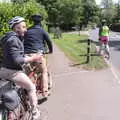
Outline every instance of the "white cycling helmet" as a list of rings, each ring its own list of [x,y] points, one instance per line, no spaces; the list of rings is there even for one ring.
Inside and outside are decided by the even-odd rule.
[[[13,28],[14,25],[19,23],[23,21],[25,21],[25,19],[23,17],[17,16],[8,21],[9,27],[12,28]]]

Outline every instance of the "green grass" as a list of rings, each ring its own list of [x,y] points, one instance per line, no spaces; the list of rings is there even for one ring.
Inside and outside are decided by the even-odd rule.
[[[52,38],[55,44],[63,51],[64,51],[65,55],[70,59],[72,60],[73,65],[81,67],[88,69],[99,69],[103,68],[107,66],[104,61],[100,56],[94,56],[90,57],[90,61],[91,62],[87,63],[86,62],[87,57],[83,55],[87,54],[87,36],[82,35],[80,36],[77,34],[69,34],[65,33],[61,36],[63,37],[59,39],[54,39]],[[95,53],[95,46],[92,42],[91,47],[91,51],[90,51],[91,53]]]

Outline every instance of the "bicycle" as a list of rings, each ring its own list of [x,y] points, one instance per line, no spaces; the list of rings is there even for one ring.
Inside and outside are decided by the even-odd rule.
[[[42,80],[42,69],[39,68],[41,68],[40,63],[36,62],[32,62],[30,63],[24,64],[23,69],[24,71],[36,86],[37,94],[38,96],[43,93],[43,88],[41,78]],[[49,79],[48,84],[48,90],[50,91],[52,88],[52,80],[50,72],[48,72],[48,81]],[[44,96],[43,94],[42,96]]]
[[[100,56],[101,54],[105,59],[109,60],[110,58],[110,53],[106,45],[104,45],[100,52]]]
[[[0,82],[0,120],[32,120],[32,106],[31,106],[27,91],[25,89],[21,88],[20,88],[14,84],[12,84],[14,83],[8,80],[5,80],[1,79]]]

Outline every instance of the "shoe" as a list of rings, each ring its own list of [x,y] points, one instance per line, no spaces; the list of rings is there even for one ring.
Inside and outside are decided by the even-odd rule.
[[[40,120],[41,118],[41,112],[37,109],[39,108],[35,108],[35,110],[33,107],[32,116],[32,120]]]

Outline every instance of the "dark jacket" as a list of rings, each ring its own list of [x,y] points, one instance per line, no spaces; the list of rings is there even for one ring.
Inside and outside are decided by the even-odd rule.
[[[48,32],[46,32],[42,29],[41,29],[40,25],[36,25],[34,26],[29,28],[26,34],[24,44],[25,53],[27,53],[27,54],[36,52],[41,51],[45,52],[45,43],[46,43],[49,49],[49,52],[52,53],[53,51],[52,43],[47,33]]]
[[[6,35],[1,39],[2,41],[3,51],[3,55],[2,66],[5,67],[9,69],[22,70],[22,67],[21,66],[24,62],[24,47],[22,42],[22,38],[21,40],[20,37],[14,32],[8,32],[10,33],[6,33]]]

